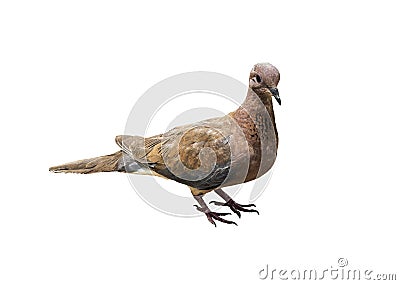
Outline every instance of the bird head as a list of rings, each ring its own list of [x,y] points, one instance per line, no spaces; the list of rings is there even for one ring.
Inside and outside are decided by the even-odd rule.
[[[280,79],[280,75],[278,69],[272,65],[268,63],[257,63],[253,68],[250,73],[249,80],[249,87],[259,96],[265,96],[274,97],[280,106],[281,104],[281,100],[279,96],[279,92],[277,88]]]

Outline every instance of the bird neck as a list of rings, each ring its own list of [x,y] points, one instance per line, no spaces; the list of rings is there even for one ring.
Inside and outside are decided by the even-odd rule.
[[[238,109],[231,113],[231,115],[238,123],[243,129],[247,129],[250,119],[255,124],[261,124],[269,126],[271,122],[275,133],[276,139],[276,144],[278,147],[278,134],[276,125],[272,99],[268,94],[256,94],[253,90],[249,88],[247,95],[243,103]],[[265,110],[267,110],[269,117],[266,114]],[[264,122],[260,122],[260,117],[261,119]]]

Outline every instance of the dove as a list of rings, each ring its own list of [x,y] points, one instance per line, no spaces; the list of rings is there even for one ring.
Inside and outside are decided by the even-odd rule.
[[[132,174],[157,176],[172,180],[188,186],[198,205],[194,205],[196,209],[204,214],[210,223],[216,226],[216,220],[223,223],[238,225],[234,222],[223,217],[232,213],[212,212],[204,200],[204,195],[213,191],[224,201],[213,201],[209,203],[228,208],[240,218],[242,212],[253,212],[259,214],[254,204],[240,204],[234,201],[222,188],[247,182],[256,179],[269,171],[276,160],[278,147],[278,135],[273,106],[273,97],[280,106],[281,101],[277,86],[280,79],[280,74],[277,68],[268,63],[257,63],[252,69],[249,76],[249,84],[246,97],[240,106],[235,110],[223,116],[204,120],[194,123],[173,128],[162,134],[146,137],[130,135],[119,135],[114,139],[120,150],[112,154],[93,158],[76,161],[49,168],[49,171],[57,173],[77,173],[86,174],[102,172],[119,172]]]

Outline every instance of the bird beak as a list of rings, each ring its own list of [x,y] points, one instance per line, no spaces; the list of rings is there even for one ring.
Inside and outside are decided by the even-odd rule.
[[[270,88],[269,89],[269,90],[274,97],[278,103],[280,106],[281,104],[281,100],[280,98],[278,89],[276,87],[272,87]]]

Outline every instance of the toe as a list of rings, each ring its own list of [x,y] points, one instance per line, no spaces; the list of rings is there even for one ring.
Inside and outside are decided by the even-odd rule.
[[[229,220],[227,220],[218,216],[215,216],[214,218],[219,221],[223,223],[229,224],[233,224],[237,226],[238,225],[234,222]]]
[[[217,201],[210,201],[209,204],[213,204],[219,206],[226,206],[226,203]]]

